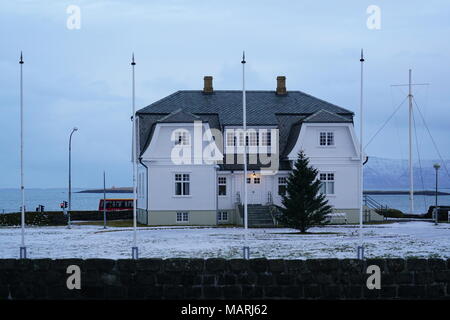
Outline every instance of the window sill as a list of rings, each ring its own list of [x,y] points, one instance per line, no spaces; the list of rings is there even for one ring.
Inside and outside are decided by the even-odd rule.
[[[193,196],[189,195],[174,195],[171,197],[176,198],[190,198]]]

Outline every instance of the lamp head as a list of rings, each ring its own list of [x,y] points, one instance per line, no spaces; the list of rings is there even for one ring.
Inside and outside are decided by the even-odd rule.
[[[439,163],[435,163],[433,166],[436,170],[440,169],[440,164]]]

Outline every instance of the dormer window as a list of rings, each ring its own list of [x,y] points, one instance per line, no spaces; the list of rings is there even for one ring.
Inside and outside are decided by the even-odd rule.
[[[188,131],[184,130],[179,130],[174,133],[174,137],[175,145],[190,145],[190,135]]]
[[[320,146],[334,146],[334,132],[320,132],[319,142]]]

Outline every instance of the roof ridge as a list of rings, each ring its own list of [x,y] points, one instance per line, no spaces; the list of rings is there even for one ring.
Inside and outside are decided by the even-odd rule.
[[[333,116],[341,119],[346,122],[350,122],[348,121],[350,120],[334,112],[329,111],[324,109],[321,109],[319,110],[305,118],[306,119],[300,120],[303,122],[307,122],[311,120],[312,118],[317,117],[317,115],[324,112],[329,114]]]

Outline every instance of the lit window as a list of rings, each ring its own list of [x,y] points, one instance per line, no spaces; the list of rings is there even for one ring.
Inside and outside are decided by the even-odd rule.
[[[287,177],[278,177],[278,195],[280,195],[281,196],[286,194],[287,186]]]
[[[185,196],[190,195],[190,175],[188,174],[175,174],[175,195],[180,196]]]
[[[319,141],[320,146],[333,146],[334,144],[334,133],[332,132],[320,132],[320,136]]]
[[[321,193],[325,194],[330,195],[334,194],[334,185],[335,181],[334,177],[334,173],[320,173],[319,178],[321,182],[321,190],[320,188]]]
[[[189,220],[189,213],[187,212],[177,212],[176,221],[179,222],[188,222]]]
[[[221,196],[226,196],[226,192],[227,178],[225,177],[218,177],[218,195]]]

